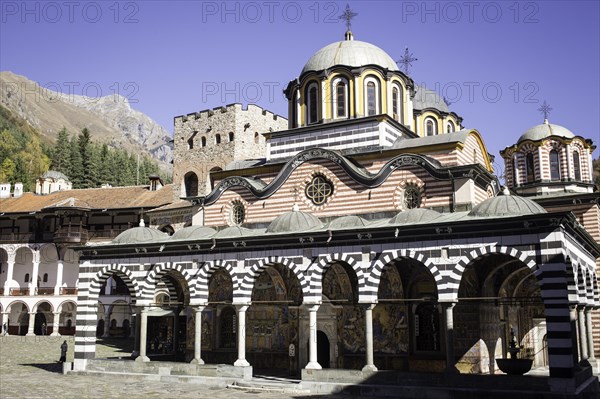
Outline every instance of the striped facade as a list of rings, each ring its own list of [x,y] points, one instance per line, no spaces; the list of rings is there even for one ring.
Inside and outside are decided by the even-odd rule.
[[[233,304],[251,305],[252,291],[257,278],[267,266],[277,264],[291,271],[301,286],[303,304],[308,305],[321,302],[323,277],[330,265],[343,264],[353,271],[356,277],[359,303],[373,304],[378,302],[378,290],[384,270],[396,261],[407,259],[418,263],[427,269],[435,282],[439,303],[460,301],[458,292],[465,269],[486,257],[500,255],[513,259],[531,272],[538,281],[546,314],[550,373],[552,377],[571,378],[578,360],[577,344],[572,341],[576,328],[570,318],[570,307],[581,306],[588,308],[599,306],[595,259],[574,237],[559,228],[553,231],[534,234],[513,234],[491,235],[476,239],[465,239],[450,237],[417,241],[403,236],[380,243],[343,242],[320,244],[315,240],[308,253],[305,246],[286,246],[275,249],[253,244],[249,240],[241,253],[231,247],[226,252],[214,251],[201,251],[197,253],[165,255],[150,247],[145,255],[97,259],[89,252],[83,251],[85,260],[81,265],[75,350],[77,369],[85,368],[86,360],[95,357],[95,341],[99,287],[112,274],[118,274],[130,289],[132,305],[147,306],[153,303],[159,275],[167,272],[178,277],[189,293],[188,306],[205,306],[208,302],[210,277],[216,271],[224,269],[233,281]],[[451,248],[450,257],[444,256],[442,248]],[[110,250],[102,257],[109,256]]]

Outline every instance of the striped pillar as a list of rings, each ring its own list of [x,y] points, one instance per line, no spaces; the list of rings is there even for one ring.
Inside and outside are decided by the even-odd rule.
[[[576,315],[576,308],[570,309],[568,297],[567,266],[566,262],[557,262],[564,258],[559,254],[552,256],[542,256],[542,257],[556,262],[542,264],[536,274],[541,286],[541,294],[545,309],[547,333],[549,365],[550,377],[561,378],[573,378],[577,361],[577,351],[576,338],[577,330],[575,325]]]

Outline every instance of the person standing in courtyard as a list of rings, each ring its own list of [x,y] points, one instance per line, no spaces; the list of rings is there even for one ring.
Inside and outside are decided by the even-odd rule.
[[[65,340],[61,345],[61,355],[59,361],[59,362],[63,363],[66,362],[66,358],[68,347],[67,341]]]

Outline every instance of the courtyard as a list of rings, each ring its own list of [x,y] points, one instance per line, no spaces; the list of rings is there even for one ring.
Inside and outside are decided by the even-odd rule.
[[[62,364],[57,362],[60,356],[60,346],[65,339],[68,344],[67,362],[73,362],[74,339],[70,336],[61,337],[39,336],[32,337],[18,336],[0,337],[0,399],[71,398],[83,398],[87,399],[104,398],[161,398],[166,396],[180,398],[209,398],[213,399],[230,398],[234,396],[238,399],[262,397],[275,399],[297,397],[277,392],[248,392],[240,390],[222,389],[209,389],[197,384],[175,384],[147,381],[135,381],[115,380],[108,377],[72,374],[62,375]],[[114,339],[110,340],[97,340],[97,358],[115,358],[128,356],[131,352],[133,340]]]

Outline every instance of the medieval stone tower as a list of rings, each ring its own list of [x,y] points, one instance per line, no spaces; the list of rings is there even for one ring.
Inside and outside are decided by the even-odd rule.
[[[262,133],[288,129],[288,120],[254,105],[248,105],[247,109],[243,109],[242,105],[238,103],[180,116],[174,118],[174,166],[173,177],[175,198],[197,196],[207,194],[211,189],[210,173],[225,169],[226,165],[238,160],[261,159],[265,157],[266,149],[265,139]]]

